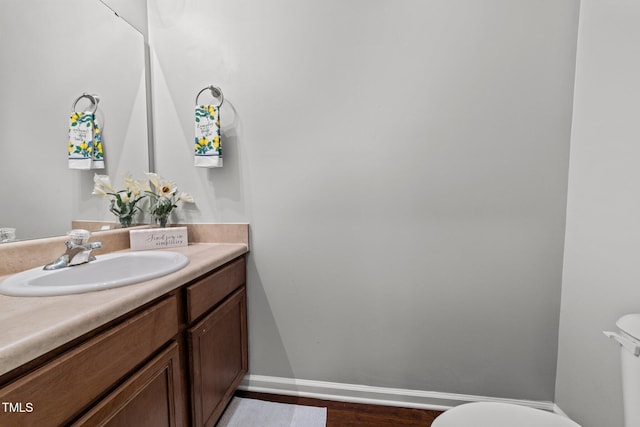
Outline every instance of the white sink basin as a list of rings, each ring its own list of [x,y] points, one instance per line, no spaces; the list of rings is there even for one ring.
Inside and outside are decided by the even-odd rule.
[[[127,252],[99,255],[96,260],[85,264],[54,270],[43,270],[41,266],[11,276],[0,283],[0,294],[15,296],[48,296],[74,294],[101,290],[130,285],[163,276],[181,269],[189,263],[189,259],[181,253],[166,251],[142,251],[138,252]]]

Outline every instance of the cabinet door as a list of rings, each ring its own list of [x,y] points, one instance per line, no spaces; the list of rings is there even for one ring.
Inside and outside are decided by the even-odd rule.
[[[190,349],[190,366],[193,427],[199,427],[204,426],[209,427],[214,426],[247,370],[246,289],[242,287],[200,322],[188,330],[188,338]]]
[[[186,426],[184,395],[182,391],[178,346],[174,341],[169,347],[138,371],[117,389],[105,398],[73,425],[73,427],[93,427],[97,426],[114,427],[179,427]]]

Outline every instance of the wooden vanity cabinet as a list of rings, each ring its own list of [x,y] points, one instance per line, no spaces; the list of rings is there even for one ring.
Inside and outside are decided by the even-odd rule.
[[[215,425],[245,374],[248,366],[246,311],[245,260],[243,256],[224,267],[213,274],[187,287],[187,315],[190,322],[187,334],[191,393],[192,427],[210,427]]]
[[[30,363],[4,376],[4,385],[0,380],[0,402],[20,403],[22,411],[0,411],[0,427],[56,426],[161,427],[185,427],[214,426],[247,371],[247,329],[246,320],[245,257],[241,256],[206,275],[177,289],[142,308],[122,317],[51,353],[34,364]]]

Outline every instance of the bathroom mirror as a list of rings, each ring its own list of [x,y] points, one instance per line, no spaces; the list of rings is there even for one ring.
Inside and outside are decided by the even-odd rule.
[[[146,50],[145,37],[128,22],[115,14],[112,9],[119,1],[81,0],[1,0],[0,5],[0,143],[0,228],[15,228],[16,240],[22,240],[63,234],[70,229],[72,219],[86,219],[112,221],[116,218],[108,211],[108,201],[92,194],[94,173],[109,174],[116,185],[121,183],[122,175],[127,172],[140,176],[149,169],[149,133],[147,125]],[[70,170],[67,165],[69,118],[74,101],[85,92],[99,96],[97,120],[102,129],[106,168],[99,170]],[[130,9],[134,3],[146,8],[146,1],[130,1],[124,2]],[[83,100],[78,103],[77,110],[89,107]]]

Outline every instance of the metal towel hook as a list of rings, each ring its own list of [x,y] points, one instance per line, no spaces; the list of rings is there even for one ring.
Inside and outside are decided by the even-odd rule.
[[[94,94],[94,95],[86,93],[84,93],[76,99],[72,105],[72,112],[75,112],[77,103],[83,98],[86,98],[90,100],[92,104],[93,109],[90,113],[95,113],[97,109],[99,101],[99,97],[98,96]]]
[[[211,85],[207,87],[206,87],[199,91],[195,99],[195,106],[199,105],[198,103],[198,99],[201,94],[205,91],[210,90],[213,97],[215,98],[219,98],[220,100],[219,104],[215,107],[220,108],[224,101],[224,97],[222,92],[220,88]]]

